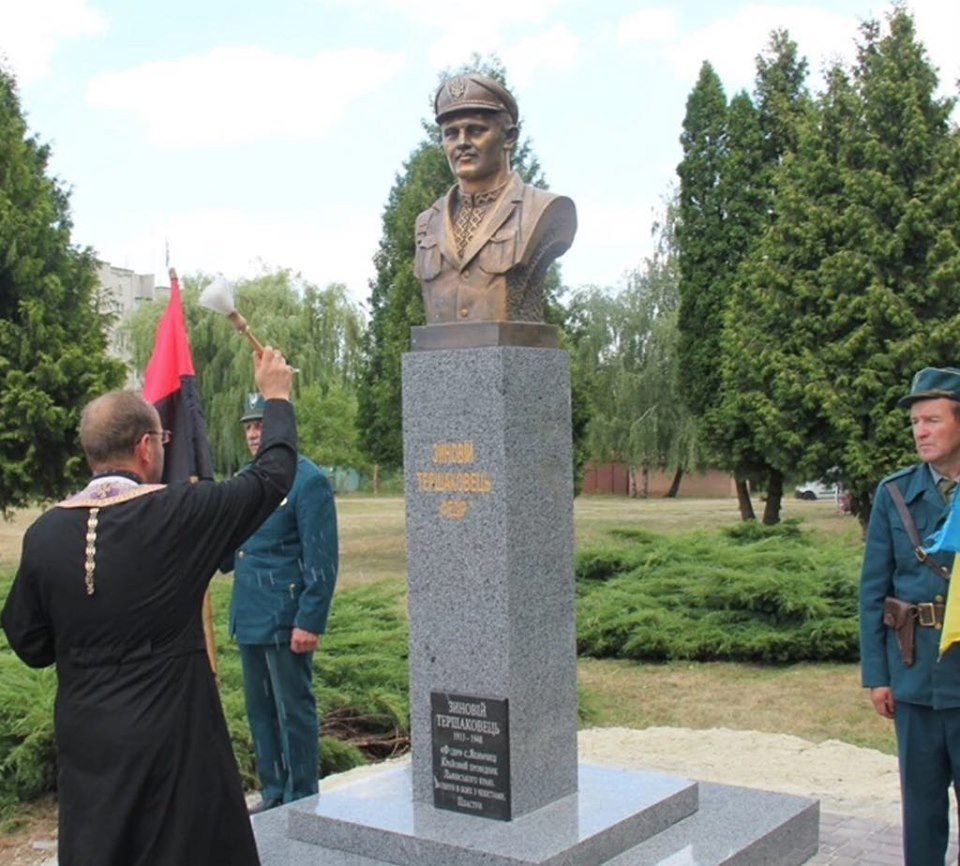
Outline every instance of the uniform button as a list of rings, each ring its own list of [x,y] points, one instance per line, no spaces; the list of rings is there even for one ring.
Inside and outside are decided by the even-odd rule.
[[[464,279],[469,279],[470,275],[470,274],[469,270],[465,270],[461,273]]]
[[[240,550],[239,552],[238,550],[237,557],[239,559],[241,559],[245,556],[244,551]]]
[[[942,603],[944,600],[944,596],[940,595],[936,595],[934,601],[937,603]]]
[[[460,312],[460,316],[463,317],[467,317],[469,312],[467,308],[463,307],[465,308],[461,308]]]
[[[937,630],[942,630],[943,626],[941,623],[936,623],[934,627],[936,631]]]

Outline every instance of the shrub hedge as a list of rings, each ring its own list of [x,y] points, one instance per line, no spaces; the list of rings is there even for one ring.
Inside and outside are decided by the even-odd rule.
[[[719,660],[749,662],[854,661],[858,656],[857,611],[857,581],[861,551],[842,542],[809,535],[795,522],[786,522],[773,528],[754,523],[740,524],[720,531],[661,536],[630,530],[611,533],[616,543],[578,553],[576,569],[578,584],[578,652],[583,655],[653,661],[678,660]]]
[[[328,632],[314,657],[315,683],[318,705],[323,716],[321,746],[321,775],[337,772],[407,747],[409,718],[408,701],[407,626],[403,583],[393,580],[340,592],[332,608]],[[56,780],[53,711],[56,678],[54,669],[33,670],[19,662],[0,631],[0,807],[54,790]],[[231,580],[217,577],[212,583],[219,689],[232,742],[245,788],[256,787],[255,757],[245,713],[239,652],[226,631]],[[0,577],[0,597],[5,599],[13,576]]]
[[[856,588],[860,550],[833,539],[812,536],[790,521],[773,529],[747,523],[723,530],[664,536],[633,529],[610,532],[611,543],[577,553],[578,651],[583,655],[654,661],[675,659],[759,662],[854,661],[857,657]],[[322,712],[321,771],[323,775],[404,750],[409,743],[407,624],[404,583],[394,579],[338,592],[327,634],[314,658],[316,695]],[[14,656],[0,632],[0,808],[55,789],[53,726],[54,670],[29,670]],[[231,580],[217,577],[212,584],[220,690],[232,742],[245,786],[256,786],[254,754],[244,709],[239,653],[226,631]],[[6,597],[10,579],[0,575],[0,597]],[[590,717],[589,701],[581,698],[581,720]]]

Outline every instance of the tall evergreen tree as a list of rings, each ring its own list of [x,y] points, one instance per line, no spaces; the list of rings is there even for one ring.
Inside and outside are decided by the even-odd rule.
[[[718,362],[730,285],[738,262],[751,238],[751,192],[756,181],[750,165],[757,155],[750,148],[760,137],[755,112],[747,96],[738,95],[729,107],[719,78],[709,62],[705,62],[688,100],[681,138],[684,156],[677,170],[680,178],[678,244],[680,274],[679,341],[679,363],[690,411],[709,421],[721,399],[720,368]],[[753,465],[727,446],[731,440],[711,435],[710,440],[716,461],[734,472],[741,515],[744,520],[755,518],[746,480],[761,477],[763,468]],[[734,145],[731,152],[731,123]]]
[[[955,363],[960,330],[957,300],[960,252],[960,142],[949,120],[954,100],[936,98],[937,76],[915,34],[912,18],[902,7],[893,9],[886,36],[876,21],[864,24],[857,62],[849,74],[839,66],[832,70],[815,118],[802,125],[797,156],[785,162],[778,176],[777,218],[744,268],[738,308],[743,318],[739,339],[724,358],[752,355],[754,380],[742,393],[758,443],[781,469],[817,476],[837,468],[852,492],[854,511],[866,522],[871,492],[880,476],[913,457],[905,415],[894,407],[918,367]]]
[[[396,179],[383,214],[383,232],[375,258],[376,274],[368,303],[369,323],[365,339],[365,362],[360,380],[358,422],[361,445],[371,461],[389,467],[398,467],[402,464],[401,397],[401,356],[410,346],[410,327],[425,324],[421,287],[413,272],[415,225],[417,215],[431,205],[454,181],[444,155],[432,140],[426,139],[419,144]]]
[[[698,413],[713,404],[720,383],[716,367],[725,301],[723,289],[717,278],[725,269],[724,205],[720,184],[726,144],[727,103],[721,81],[709,61],[701,66],[698,80],[687,101],[681,140],[684,157],[677,170],[680,180],[677,236],[680,279],[679,331],[679,366],[690,408]]]
[[[812,104],[807,86],[808,62],[798,55],[798,47],[785,30],[775,30],[771,35],[766,52],[757,56],[754,98],[758,113],[762,139],[762,162],[764,166],[764,185],[772,195],[773,173],[786,154],[795,152],[798,144],[800,125],[811,110]]]
[[[91,250],[72,246],[68,194],[58,180],[48,175],[49,148],[27,132],[14,78],[0,67],[0,511],[65,493],[87,473],[76,436],[80,410],[87,399],[122,383],[126,372],[121,362],[106,357],[108,314],[101,309],[97,294],[96,263]]]
[[[758,56],[753,101],[744,92],[734,97],[728,111],[726,149],[719,185],[725,208],[724,227],[727,254],[726,269],[717,275],[725,302],[716,368],[720,383],[713,405],[707,408],[705,423],[708,436],[726,463],[739,476],[761,481],[766,488],[763,522],[770,525],[779,522],[785,474],[754,435],[752,415],[741,406],[740,392],[743,382],[749,382],[754,371],[742,369],[754,362],[751,355],[738,354],[726,365],[722,362],[728,349],[739,353],[738,334],[743,322],[736,301],[736,284],[741,263],[747,258],[777,215],[775,176],[781,164],[796,148],[799,125],[810,112],[810,99],[805,85],[806,63],[798,57],[796,45],[785,31],[774,31],[765,52]]]

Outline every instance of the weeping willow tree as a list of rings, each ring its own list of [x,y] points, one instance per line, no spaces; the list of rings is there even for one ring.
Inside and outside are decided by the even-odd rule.
[[[358,465],[361,458],[356,442],[356,388],[364,323],[362,314],[340,283],[322,289],[283,269],[235,284],[236,303],[261,341],[282,348],[293,366],[299,370],[295,380],[294,399],[297,409],[301,451],[321,465]],[[252,354],[248,343],[239,337],[226,318],[198,307],[198,295],[210,278],[202,274],[183,279],[183,300],[199,388],[203,403],[214,464],[218,473],[229,474],[249,459],[239,420],[245,395],[254,389]],[[141,374],[152,351],[156,323],[163,311],[163,304],[143,305],[126,326],[135,369]]]
[[[587,427],[586,450],[593,459],[627,463],[642,470],[645,482],[650,471],[661,470],[675,473],[669,495],[676,495],[684,473],[703,466],[697,435],[697,424],[680,395],[677,363],[679,278],[674,247],[675,206],[672,202],[667,205],[663,220],[655,226],[656,251],[628,279],[625,287],[617,292],[593,288],[579,294],[571,305],[576,340],[575,361],[592,392],[593,413]]]

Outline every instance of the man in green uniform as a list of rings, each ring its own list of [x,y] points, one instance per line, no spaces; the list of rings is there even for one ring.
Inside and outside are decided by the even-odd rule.
[[[235,570],[229,630],[238,642],[243,671],[246,708],[256,753],[263,800],[250,811],[258,812],[314,794],[318,789],[318,716],[312,683],[313,655],[325,630],[338,572],[338,545],[336,511],[332,487],[323,472],[305,456],[298,455],[296,478],[287,497],[257,532],[243,542],[233,558],[222,565],[223,570]],[[261,446],[265,402],[260,394],[250,394],[241,419],[250,453],[256,457]]]
[[[943,525],[960,471],[960,369],[925,368],[915,375],[910,392],[899,404],[909,410],[914,439],[921,462],[901,470],[882,480],[875,494],[867,536],[860,591],[862,681],[878,714],[895,722],[901,780],[905,866],[943,865],[948,842],[948,788],[960,780],[960,648],[949,649],[938,661],[939,644],[952,553],[927,558],[917,547]]]

